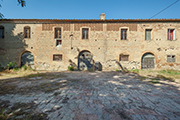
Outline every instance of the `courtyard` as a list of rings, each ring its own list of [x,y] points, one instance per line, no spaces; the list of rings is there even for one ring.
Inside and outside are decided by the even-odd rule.
[[[161,120],[176,120],[180,119],[180,84],[172,81],[160,78],[158,79],[151,76],[145,78],[135,73],[129,72],[130,73],[118,72],[88,72],[76,71],[54,72],[46,72],[42,72],[21,77],[9,77],[5,78],[0,75],[0,119],[10,119],[44,120],[48,119],[53,120],[119,120],[127,119],[125,120],[150,120],[154,119]]]

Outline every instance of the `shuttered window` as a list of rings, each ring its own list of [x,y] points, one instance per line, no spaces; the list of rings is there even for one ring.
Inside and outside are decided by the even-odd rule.
[[[24,27],[24,38],[30,38],[30,27]]]
[[[89,35],[88,37],[89,28],[82,28],[82,39],[88,39]]]
[[[121,29],[121,40],[127,40],[127,29]]]
[[[149,29],[146,29],[145,32],[145,40],[151,40],[151,31],[153,30]]]
[[[55,28],[55,38],[61,38],[61,28]]]
[[[175,30],[173,29],[168,29],[168,40],[174,40],[175,38]]]

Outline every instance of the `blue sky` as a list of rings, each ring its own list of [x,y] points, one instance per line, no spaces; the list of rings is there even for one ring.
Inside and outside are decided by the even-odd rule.
[[[101,18],[99,17],[101,13],[105,13],[107,19],[148,19],[158,12],[160,11],[177,0],[26,0],[26,7],[22,8],[19,4],[18,6],[17,0],[4,0],[2,1],[0,0],[2,7],[0,8],[0,12],[4,14],[5,18],[12,19],[97,19]],[[180,1],[175,4],[160,14],[153,18],[180,18]]]

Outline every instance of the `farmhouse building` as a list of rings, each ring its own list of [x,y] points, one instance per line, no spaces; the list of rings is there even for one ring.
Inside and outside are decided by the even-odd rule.
[[[132,69],[180,69],[180,19],[105,19],[105,14],[101,14],[100,19],[79,19],[81,20],[74,19],[62,19],[58,20],[54,19],[6,19],[0,20],[0,66],[5,67],[10,62],[16,62],[17,66],[21,66],[28,63],[31,67],[37,70],[66,70],[70,65],[80,70],[114,70],[123,68]]]

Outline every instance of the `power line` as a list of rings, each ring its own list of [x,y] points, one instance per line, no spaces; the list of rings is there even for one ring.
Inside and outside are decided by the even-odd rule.
[[[180,1],[179,0],[175,1],[175,2],[171,4],[167,7],[162,10],[151,17],[148,19],[151,19],[156,16],[170,7]]]

